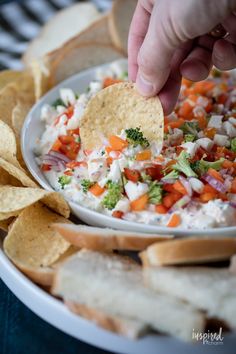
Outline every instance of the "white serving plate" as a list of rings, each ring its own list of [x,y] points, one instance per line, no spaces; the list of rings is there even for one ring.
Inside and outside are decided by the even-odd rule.
[[[36,141],[42,134],[44,130],[44,125],[39,119],[42,106],[46,103],[51,104],[55,99],[59,97],[59,88],[66,87],[72,88],[76,92],[81,93],[85,91],[89,83],[97,76],[95,75],[97,68],[92,68],[75,75],[61,83],[50,91],[35,104],[29,113],[25,121],[22,131],[22,151],[25,162],[28,168],[31,173],[41,186],[47,190],[52,190],[52,188],[40,169],[35,160],[34,149]],[[200,230],[189,230],[181,228],[172,228],[170,229],[166,227],[126,221],[102,214],[77,204],[69,201],[70,206],[73,213],[86,223],[95,226],[111,227],[123,230],[144,232],[148,233],[165,234],[171,233],[177,236],[192,235],[232,236],[236,235],[236,226],[230,227]],[[127,65],[127,61],[125,59],[121,59],[116,62],[123,66]],[[104,64],[98,68],[108,68],[111,64]]]
[[[0,276],[3,281],[8,287],[18,298],[21,301],[37,315],[55,327],[72,336],[87,343],[112,352],[123,354],[203,354],[235,354],[236,338],[236,334],[229,334],[224,337],[223,345],[204,345],[200,342],[194,344],[182,342],[172,337],[157,334],[149,335],[143,338],[136,340],[132,340],[111,333],[98,327],[91,322],[80,317],[70,312],[61,301],[53,297],[33,283],[16,268],[6,256],[3,251],[0,243]]]
[[[135,341],[113,334],[96,326],[91,322],[84,319],[72,313],[65,307],[63,303],[43,290],[31,281],[18,270],[5,255],[2,249],[1,238],[0,241],[0,276],[3,281],[14,294],[28,307],[41,318],[66,333],[78,339],[103,349],[122,354],[191,354],[235,354],[236,336],[232,333],[225,336],[223,345],[203,345],[199,343],[194,344],[182,342],[172,337],[158,334],[150,335]],[[60,87],[70,87],[79,92],[83,91],[94,77],[95,69],[91,69],[74,76],[58,86],[41,99],[33,108],[29,114],[25,123],[22,136],[23,140],[22,145],[24,157],[30,171],[37,181],[47,190],[52,190],[37,165],[34,158],[33,150],[35,139],[40,136],[43,130],[43,126],[39,119],[39,115],[42,105],[47,102],[50,103],[58,97],[58,91]],[[80,219],[92,225],[107,226],[129,230],[136,230],[148,232],[160,232],[165,233],[170,232],[166,228],[127,222],[114,219],[92,211],[86,208],[70,203],[70,205],[75,215],[79,215]],[[209,230],[208,234],[212,234],[227,235],[235,233],[236,227],[233,228]],[[184,234],[183,230],[177,230],[174,234]],[[199,231],[193,234],[202,234]]]

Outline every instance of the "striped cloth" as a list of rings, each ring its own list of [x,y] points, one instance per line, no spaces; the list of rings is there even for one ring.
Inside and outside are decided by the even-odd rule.
[[[55,13],[55,12],[76,2],[76,0],[21,0],[16,1],[0,1],[0,70],[9,68],[12,69],[22,69],[23,66],[20,59],[27,46],[28,42],[36,36],[40,30],[41,26],[51,18]],[[92,0],[100,11],[108,10],[111,4],[111,0]]]

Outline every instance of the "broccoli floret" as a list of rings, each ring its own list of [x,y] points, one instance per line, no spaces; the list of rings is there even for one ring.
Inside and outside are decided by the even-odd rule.
[[[185,134],[184,139],[185,142],[193,142],[196,138],[197,137],[193,134]]]
[[[223,162],[225,160],[224,158],[220,158],[219,160],[212,162],[206,161],[203,159],[202,159],[191,164],[192,169],[197,173],[200,175],[202,175],[207,172],[209,168],[212,168],[216,170],[220,170]]]
[[[117,183],[110,181],[108,181],[107,184],[108,191],[106,195],[103,199],[102,201],[102,205],[109,210],[111,210],[115,207],[117,203],[120,199],[122,195],[122,187]]]
[[[151,182],[152,180],[151,176],[147,175],[145,172],[141,172],[141,177],[143,182]]]
[[[193,137],[197,137],[197,136],[199,129],[198,122],[192,121],[190,122],[186,122],[178,129],[180,129],[186,134],[191,134],[195,136]]]
[[[140,145],[144,148],[146,148],[150,145],[148,140],[144,137],[142,131],[141,133],[140,128],[130,128],[125,130],[127,141],[134,146]]]
[[[178,157],[177,158],[177,163],[171,167],[175,170],[181,172],[187,176],[188,177],[196,177],[197,175],[192,169],[188,160],[189,154],[186,153],[186,151],[182,151]]]
[[[163,192],[162,187],[156,180],[149,185],[148,197],[149,195],[149,203],[153,204],[157,204],[161,203],[162,199],[162,194]]]
[[[179,175],[178,171],[174,170],[171,171],[171,172],[165,175],[162,179],[163,180],[173,179],[177,179],[179,176]]]
[[[83,179],[81,182],[81,185],[83,189],[84,194],[85,193],[87,193],[88,189],[94,185],[94,182],[91,181],[87,179]]]
[[[66,185],[70,183],[72,178],[70,176],[64,175],[62,177],[61,175],[58,179],[58,183],[62,186],[61,187],[63,190],[65,186]]]
[[[236,137],[232,139],[231,142],[231,150],[236,153]]]
[[[66,107],[65,103],[63,102],[61,98],[59,98],[55,100],[52,104],[52,105],[55,109],[57,106],[62,106]]]

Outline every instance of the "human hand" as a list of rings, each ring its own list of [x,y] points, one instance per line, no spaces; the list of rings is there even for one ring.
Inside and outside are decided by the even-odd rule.
[[[207,77],[213,64],[220,70],[229,70],[236,67],[236,0],[188,0],[184,1],[174,0],[139,0],[134,14],[129,33],[128,50],[129,77],[132,81],[136,81],[137,87],[141,94],[148,97],[158,94],[162,103],[165,114],[169,114],[174,108],[179,92],[182,76],[193,81],[200,81]],[[228,34],[225,38],[218,38],[208,34],[220,23]]]

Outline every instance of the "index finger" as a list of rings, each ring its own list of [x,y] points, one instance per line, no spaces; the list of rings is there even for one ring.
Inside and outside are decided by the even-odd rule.
[[[128,63],[129,79],[132,81],[136,81],[137,72],[138,70],[137,57],[141,46],[144,40],[149,25],[150,17],[150,12],[145,9],[142,5],[140,1],[138,1],[133,17],[130,27],[128,41]]]

